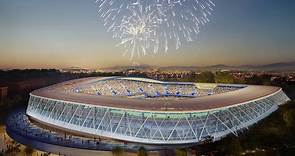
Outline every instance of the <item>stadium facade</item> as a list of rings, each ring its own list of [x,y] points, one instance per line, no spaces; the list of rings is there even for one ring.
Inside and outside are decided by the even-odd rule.
[[[190,144],[201,143],[209,140],[216,141],[229,134],[238,135],[239,130],[247,128],[256,123],[278,109],[279,105],[286,103],[289,99],[280,87],[245,85],[221,84],[206,84],[175,82],[165,82],[148,79],[138,78],[112,77],[94,77],[69,81],[33,91],[30,95],[29,103],[26,113],[30,119],[41,124],[68,132],[90,137],[100,137],[129,142],[158,145],[167,145]]]

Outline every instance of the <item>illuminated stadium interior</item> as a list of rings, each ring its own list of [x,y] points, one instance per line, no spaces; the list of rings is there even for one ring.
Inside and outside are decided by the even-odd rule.
[[[151,98],[162,97],[193,97],[209,95],[222,93],[239,89],[246,86],[239,86],[219,85],[215,85],[211,87],[213,88],[208,89],[198,88],[194,83],[176,82],[168,82],[154,81],[156,80],[151,81],[147,81],[147,79],[142,79],[136,78],[138,79],[126,78],[114,78],[110,79],[102,80],[80,86],[74,89],[74,92],[79,93],[108,96],[126,96],[130,98],[139,97]]]

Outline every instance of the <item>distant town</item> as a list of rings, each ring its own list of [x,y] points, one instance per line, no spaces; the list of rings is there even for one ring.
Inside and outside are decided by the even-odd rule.
[[[125,76],[138,76],[145,77],[153,79],[162,80],[182,80],[196,82],[217,82],[212,78],[210,81],[210,77],[204,80],[205,76],[202,77],[203,74],[218,74],[223,73],[223,75],[227,75],[232,77],[232,82],[224,82],[220,81],[219,83],[246,83],[247,80],[252,79],[256,77],[262,77],[269,80],[270,82],[283,81],[287,83],[294,83],[295,79],[295,63],[278,63],[274,64],[259,66],[239,66],[235,67],[223,65],[217,65],[205,67],[187,67],[183,66],[165,67],[157,67],[144,65],[142,66],[119,66],[101,69],[97,70],[91,69],[86,69],[75,67],[60,69],[59,71],[63,73],[82,73],[86,74],[95,73],[116,73],[120,72]],[[256,82],[260,85],[262,83]]]
[[[58,69],[10,69],[0,70],[0,94],[1,98],[6,97],[9,93],[26,92],[55,83],[75,78],[91,76],[119,76],[138,77],[142,77],[166,81],[180,81],[191,82],[214,83],[226,83],[247,84],[266,85],[287,84],[291,85],[295,83],[295,63],[278,63],[269,65],[247,67],[247,68],[232,67],[224,65],[217,65],[205,67],[180,66],[166,67],[157,67],[145,65],[139,66],[120,66],[98,69],[87,69],[78,67],[74,67]],[[14,77],[10,74],[17,75]],[[258,70],[263,68],[266,70]],[[270,67],[274,68],[272,71]],[[23,76],[22,73],[26,73]],[[43,73],[46,73],[44,77]]]

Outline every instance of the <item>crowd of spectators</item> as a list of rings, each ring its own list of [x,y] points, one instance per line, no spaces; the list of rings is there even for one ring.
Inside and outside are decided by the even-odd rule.
[[[230,86],[217,86],[212,90],[212,94],[219,94],[231,91],[234,91],[241,88],[242,87]]]
[[[142,81],[138,81],[122,79],[110,79],[106,80],[96,81],[95,83],[80,87],[74,89],[74,92],[79,93],[91,94],[95,95],[118,96],[139,96],[141,95],[147,97],[165,97],[169,96],[180,97],[192,97],[210,95],[214,94],[218,94],[239,89],[238,87],[230,86],[217,86],[211,89],[200,89],[196,87],[193,83],[172,83],[166,82],[162,83],[158,83]]]
[[[192,84],[180,84],[158,83],[152,83],[141,81],[124,80],[120,79],[110,79],[112,80],[107,80],[99,81],[89,86],[75,89],[75,92],[83,93],[100,95],[115,96],[134,96],[143,95],[146,97],[152,97],[173,96],[196,96],[197,94],[197,88]]]

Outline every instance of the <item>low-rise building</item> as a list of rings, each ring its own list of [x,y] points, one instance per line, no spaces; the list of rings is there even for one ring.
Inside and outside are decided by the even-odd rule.
[[[0,99],[2,99],[6,97],[7,97],[8,91],[8,87],[0,87]]]

